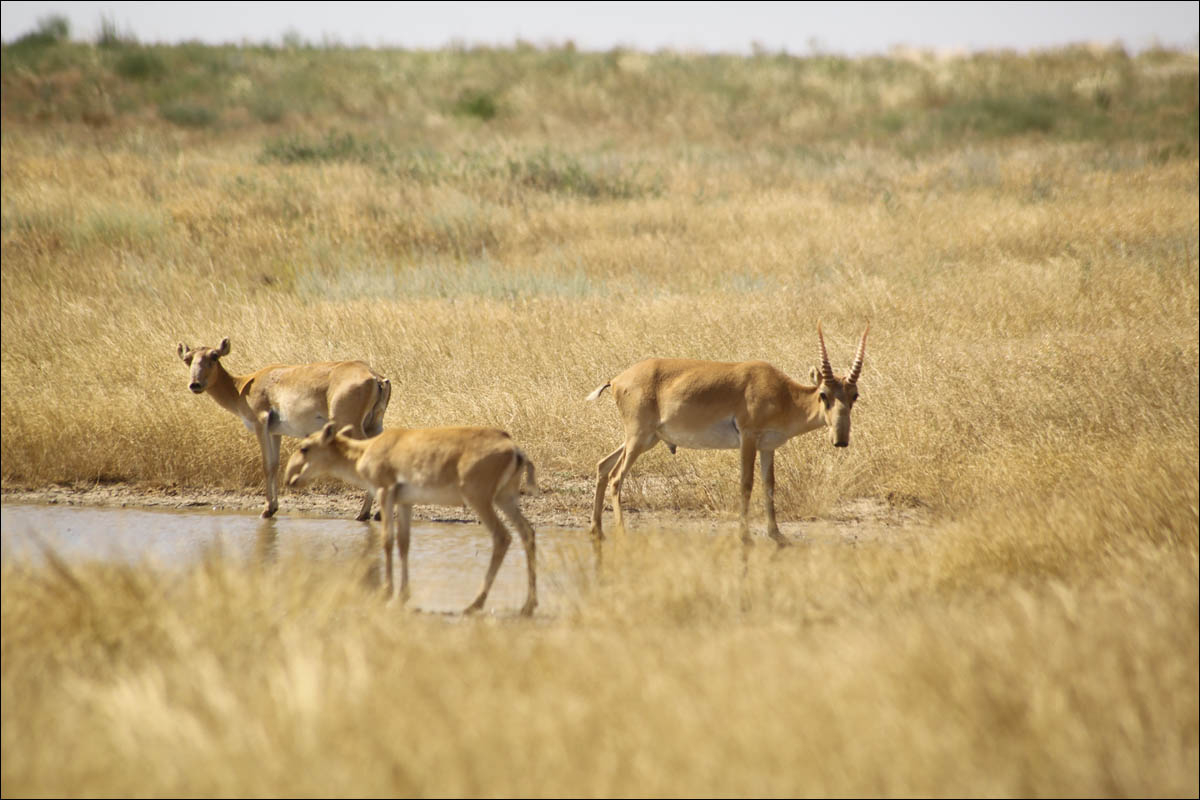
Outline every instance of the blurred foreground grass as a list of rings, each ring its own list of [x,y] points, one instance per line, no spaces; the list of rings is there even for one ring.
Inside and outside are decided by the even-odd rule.
[[[1197,790],[1197,545],[1195,533],[1163,538],[1160,501],[1194,514],[1196,495],[1142,498],[1114,480],[1035,519],[987,515],[860,542],[815,540],[784,550],[754,547],[745,571],[734,537],[707,537],[685,528],[645,530],[609,541],[600,573],[590,562],[543,564],[542,577],[574,585],[562,614],[525,621],[500,608],[491,616],[464,619],[409,613],[380,602],[378,589],[363,581],[377,558],[247,564],[215,558],[181,569],[91,564],[4,565],[2,587],[3,786],[5,795],[463,795],[467,796],[1128,795],[1185,796]],[[1096,535],[1117,516],[1129,526],[1121,535]]]

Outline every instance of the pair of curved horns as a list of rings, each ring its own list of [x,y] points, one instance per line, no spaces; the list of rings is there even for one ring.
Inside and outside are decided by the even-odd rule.
[[[850,373],[847,377],[847,383],[855,384],[861,372],[865,353],[865,345],[869,327],[869,322],[862,336]],[[818,321],[818,335],[820,348],[821,366],[821,374],[822,380],[831,382],[835,379],[824,342],[821,324]]]

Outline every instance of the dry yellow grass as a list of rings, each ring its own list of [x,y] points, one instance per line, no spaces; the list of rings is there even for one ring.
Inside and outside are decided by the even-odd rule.
[[[490,424],[508,429],[585,526],[594,463],[617,444],[621,430],[611,401],[581,398],[631,362],[649,355],[768,360],[801,379],[816,360],[815,324],[822,319],[835,368],[845,370],[866,319],[872,327],[850,449],[836,452],[818,435],[788,444],[777,461],[780,519],[827,516],[842,501],[865,497],[928,510],[928,526],[865,542],[754,549],[744,575],[733,540],[642,528],[612,544],[597,579],[588,564],[564,565],[584,578],[569,614],[525,624],[503,618],[454,622],[385,609],[361,584],[361,564],[203,565],[175,570],[83,564],[3,568],[3,794],[7,795],[912,795],[1196,795],[1198,746],[1198,207],[1195,56],[1065,55],[940,63],[704,61],[659,54],[557,55],[574,70],[611,69],[601,77],[554,80],[555,53],[410,54],[434,87],[487,67],[518,75],[494,124],[451,117],[411,82],[373,107],[371,84],[329,81],[317,112],[281,124],[310,143],[326,123],[353,130],[359,155],[281,163],[268,145],[280,131],[226,114],[222,126],[184,131],[133,113],[96,129],[76,121],[74,106],[17,108],[53,82],[4,64],[1,469],[5,487],[116,480],[147,486],[259,487],[258,449],[236,419],[190,392],[174,346],[232,340],[231,371],[280,362],[362,357],[394,381],[387,425]],[[625,489],[637,509],[728,517],[737,504],[733,454],[658,449],[640,460]],[[1042,105],[1012,105],[1044,83],[1109,108],[1104,137],[1087,138],[1092,105],[1045,130]],[[946,109],[987,116],[1000,132],[920,127]],[[409,130],[429,158],[405,161],[372,141],[402,149]],[[316,53],[333,70],[357,70],[354,53]],[[380,56],[379,82],[395,78],[393,56]],[[862,117],[877,104],[896,119]],[[995,84],[1003,98],[973,96]]]
[[[338,211],[375,198],[371,176],[346,166],[290,171],[289,178],[311,182],[307,245],[292,244],[293,228],[185,180],[160,202],[138,201],[144,216],[177,202],[185,222],[163,220],[150,239],[63,246],[76,231],[63,204],[92,203],[85,163],[58,181],[5,181],[13,203],[67,231],[6,232],[4,286],[4,480],[11,484],[93,479],[250,486],[261,480],[256,447],[235,419],[187,391],[173,343],[210,344],[231,336],[230,369],[247,371],[270,362],[362,357],[394,381],[388,425],[493,424],[508,428],[544,468],[583,477],[621,436],[611,401],[584,405],[582,396],[627,365],[647,355],[769,360],[802,380],[816,359],[815,322],[823,318],[836,368],[845,369],[865,319],[873,324],[851,452],[829,453],[817,436],[793,444],[782,460],[781,510],[792,515],[819,511],[817,499],[900,492],[937,507],[973,504],[983,495],[1053,490],[1067,462],[1092,463],[1098,450],[1118,452],[1151,435],[1162,448],[1196,445],[1196,207],[1194,161],[1140,169],[1104,183],[1081,167],[1063,178],[1053,202],[1030,203],[1022,190],[931,194],[918,167],[896,181],[910,184],[893,212],[873,200],[849,203],[830,198],[845,179],[834,176],[793,192],[748,192],[702,205],[679,193],[607,207],[563,199],[504,223],[512,236],[466,262],[439,255],[396,261],[367,216]],[[672,507],[715,496],[721,508],[734,496],[728,457],[695,453],[673,460],[656,451],[637,474],[686,469],[693,496],[638,497],[636,503]],[[208,187],[235,181],[237,172],[274,172],[205,154]],[[232,220],[192,247],[188,221],[219,215]],[[1022,158],[996,154],[997,170],[1019,170]],[[158,161],[129,164],[150,181]],[[421,208],[440,209],[451,199],[431,196]],[[14,147],[17,166],[33,159]]]

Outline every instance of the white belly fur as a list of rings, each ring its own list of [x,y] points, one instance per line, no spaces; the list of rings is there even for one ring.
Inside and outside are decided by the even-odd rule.
[[[696,449],[738,449],[740,445],[740,436],[732,416],[700,430],[682,430],[674,429],[668,424],[661,425],[657,431],[659,438],[670,444],[685,448]]]
[[[301,438],[318,431],[327,423],[331,421],[324,394],[276,385],[270,393],[271,433],[285,436]]]
[[[277,409],[272,409],[269,416],[268,430],[269,434],[298,438],[302,438],[318,431],[329,421],[323,414],[316,413],[299,416],[284,416]],[[242,421],[248,431],[255,432],[256,423],[252,418],[241,417]]]
[[[426,504],[455,506],[463,503],[462,495],[457,486],[437,487],[425,487],[414,484],[403,483],[397,498],[399,502],[406,504]]]
[[[767,430],[760,435],[759,442],[759,450],[774,450],[783,445],[789,440],[788,436],[776,430]]]
[[[270,432],[274,434],[292,437],[301,438],[320,430],[328,420],[322,415],[306,416],[298,419],[286,417],[279,415],[273,421],[270,427]]]

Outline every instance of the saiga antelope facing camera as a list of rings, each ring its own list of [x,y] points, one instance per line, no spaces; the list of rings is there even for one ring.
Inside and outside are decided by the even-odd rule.
[[[362,361],[326,362],[298,365],[270,365],[249,374],[240,376],[229,373],[220,360],[230,352],[230,340],[226,336],[217,348],[177,346],[177,354],[190,369],[189,390],[198,394],[206,392],[222,407],[238,416],[247,428],[256,435],[261,449],[266,482],[267,502],[261,517],[270,518],[278,509],[278,473],[281,436],[303,437],[320,430],[327,423],[350,427],[355,437],[366,438],[377,435],[382,429],[384,414],[390,399],[391,384]],[[369,519],[373,495],[368,491],[357,519]]]
[[[862,336],[852,368],[844,378],[833,375],[819,322],[820,366],[809,374],[815,386],[800,385],[772,365],[757,361],[732,363],[681,359],[649,359],[638,362],[592,392],[586,400],[596,400],[610,385],[623,423],[625,442],[598,463],[591,535],[603,539],[601,520],[607,483],[613,478],[613,506],[616,525],[622,528],[621,487],[636,458],[663,440],[674,454],[676,447],[699,449],[739,449],[741,456],[741,539],[749,544],[748,512],[754,477],[754,460],[757,453],[761,464],[769,536],[780,546],[788,544],[777,526],[774,504],[774,450],[796,436],[828,425],[832,444],[841,448],[849,445],[851,410],[859,393],[856,384],[862,369],[868,325]]]
[[[327,424],[321,431],[305,438],[289,459],[284,477],[288,486],[301,486],[320,475],[332,475],[364,489],[379,491],[383,517],[387,594],[394,597],[392,545],[395,540],[401,565],[400,595],[405,602],[409,597],[408,560],[412,505],[417,504],[470,505],[492,535],[493,549],[481,591],[463,613],[481,610],[512,539],[496,512],[497,506],[517,529],[526,552],[528,588],[521,615],[531,615],[537,604],[535,546],[535,531],[518,506],[522,473],[532,489],[537,490],[534,466],[505,431],[482,427],[455,427],[420,429],[390,429],[365,442],[351,437],[345,429],[335,434],[333,424]]]

